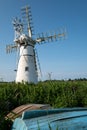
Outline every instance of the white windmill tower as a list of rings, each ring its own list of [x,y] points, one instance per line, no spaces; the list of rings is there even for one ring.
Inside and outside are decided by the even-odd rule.
[[[43,34],[44,33],[40,34],[35,40],[32,36],[32,28],[31,21],[32,23],[31,14],[30,7],[26,6],[27,7],[22,8],[22,11],[24,15],[23,14],[23,18],[24,24],[20,23],[22,22],[16,18],[17,19],[14,19],[13,23],[15,31],[15,37],[14,41],[15,43],[14,45],[10,44],[12,45],[7,45],[6,48],[7,52],[11,52],[14,48],[15,49],[19,48],[19,52],[20,52],[18,65],[17,70],[16,78],[16,82],[26,82],[31,83],[29,82],[37,83],[38,81],[37,65],[36,61],[35,50],[35,46],[38,42],[38,44],[43,44],[41,43],[46,42],[50,41],[50,42],[54,40],[58,40],[65,37],[65,33],[63,29],[62,32],[52,34],[52,35],[47,33]],[[25,25],[27,25],[28,34],[25,33],[27,32],[24,32],[25,27],[26,29]],[[28,22],[27,23],[27,24],[24,23]]]

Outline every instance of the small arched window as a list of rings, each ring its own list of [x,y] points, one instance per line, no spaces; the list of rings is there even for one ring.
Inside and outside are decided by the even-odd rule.
[[[26,66],[25,69],[25,71],[29,71],[29,67]]]

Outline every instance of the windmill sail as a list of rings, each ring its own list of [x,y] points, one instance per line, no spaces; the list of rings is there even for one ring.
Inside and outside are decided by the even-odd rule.
[[[65,38],[66,34],[66,33],[63,29],[61,33],[58,33],[54,32],[54,34],[49,33],[51,34],[47,33],[46,33],[41,34],[43,35],[39,34],[39,37],[36,38],[36,41],[37,43],[50,42],[58,40]]]

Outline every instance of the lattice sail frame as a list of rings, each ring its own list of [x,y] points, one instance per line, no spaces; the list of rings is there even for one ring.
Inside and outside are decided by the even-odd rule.
[[[47,32],[38,34],[36,34],[34,39],[32,38],[33,32],[33,25],[32,21],[31,8],[30,6],[26,6],[21,9],[22,15],[22,20],[17,18],[17,17],[12,21],[14,28],[15,32],[14,41],[15,43],[16,39],[20,38],[22,34],[23,35],[24,34],[28,36],[30,40],[30,42],[33,42],[34,46],[37,42],[38,44],[42,44],[44,43],[56,41],[61,39],[65,39],[66,35],[66,29],[64,28],[58,29],[56,32],[55,30],[52,34],[52,30],[51,32]],[[17,50],[18,44],[17,44],[13,43],[15,44],[10,44],[6,46],[6,52],[9,53],[15,51],[13,50]]]

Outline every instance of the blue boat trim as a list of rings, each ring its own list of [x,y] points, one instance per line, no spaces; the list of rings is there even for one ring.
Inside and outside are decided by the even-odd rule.
[[[81,115],[77,116],[69,117],[58,119],[51,122],[55,122],[61,120],[65,120],[75,118],[87,117],[87,115]]]
[[[22,119],[28,119],[42,116],[46,116],[47,115],[60,113],[67,112],[78,111],[82,111],[87,110],[87,108],[61,108],[63,109],[59,108],[61,109],[57,109],[45,110],[32,110],[23,112],[22,117]]]

